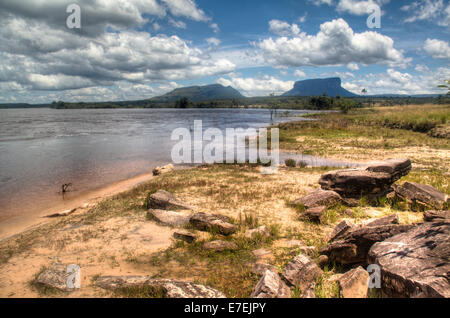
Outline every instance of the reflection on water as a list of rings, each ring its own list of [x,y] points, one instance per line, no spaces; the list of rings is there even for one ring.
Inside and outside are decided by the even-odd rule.
[[[203,130],[211,127],[224,128],[257,128],[270,124],[269,110],[220,109],[155,109],[87,110],[17,109],[0,110],[0,221],[18,213],[24,214],[50,207],[63,198],[59,192],[63,183],[72,183],[71,192],[66,194],[66,198],[127,178],[148,172],[156,165],[170,162],[171,147],[177,142],[170,140],[172,130],[180,127],[191,128],[195,120],[203,120]],[[293,119],[288,117],[274,119],[279,122]],[[292,111],[291,114],[299,114],[303,111]]]

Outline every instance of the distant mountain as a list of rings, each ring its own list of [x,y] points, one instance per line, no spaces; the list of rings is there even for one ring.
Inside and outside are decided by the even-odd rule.
[[[219,84],[212,84],[214,85],[198,86],[194,86],[188,87],[178,88],[164,95],[156,97],[151,98],[150,101],[161,103],[167,103],[174,102],[184,97],[188,98],[192,102],[196,102],[217,99],[217,100],[226,99],[240,99],[245,98],[240,92],[230,86],[226,87]]]
[[[357,97],[357,95],[348,91],[341,86],[341,78],[327,78],[325,79],[312,79],[300,81],[296,82],[293,89],[283,94],[283,96],[320,96],[324,94],[331,97],[341,96],[342,97]]]

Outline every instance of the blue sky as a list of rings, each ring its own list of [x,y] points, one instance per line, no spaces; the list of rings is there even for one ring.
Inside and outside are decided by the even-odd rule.
[[[413,94],[442,92],[435,86],[450,78],[449,60],[450,5],[448,0],[391,1],[387,0],[284,0],[274,1],[252,0],[116,0],[71,1],[61,0],[32,1],[2,0],[0,7],[0,102],[19,102],[42,103],[54,100],[77,101],[124,100],[143,99],[165,93],[177,87],[218,83],[238,89],[246,96],[263,96],[271,93],[280,94],[290,89],[296,80],[339,76],[348,90],[358,93],[365,87],[370,94],[392,93]],[[72,2],[80,6],[81,29],[70,29],[66,27],[67,7]],[[382,10],[381,28],[369,28],[366,22],[375,4]]]

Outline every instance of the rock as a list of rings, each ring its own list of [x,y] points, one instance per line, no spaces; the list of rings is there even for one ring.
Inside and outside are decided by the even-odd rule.
[[[303,295],[314,283],[316,278],[322,273],[321,269],[307,256],[301,254],[296,256],[292,261],[288,263],[284,270],[282,275],[284,280],[286,280],[290,285],[298,287]]]
[[[392,159],[387,161],[370,163],[365,169],[354,169],[331,171],[321,176],[319,183],[323,190],[332,190],[336,192],[344,198],[359,198],[365,195],[379,196],[388,193],[393,183],[403,176],[408,174],[411,169],[411,163],[409,159]]]
[[[141,287],[160,288],[162,292],[162,296],[165,298],[225,298],[225,295],[219,291],[209,287],[202,285],[167,279],[154,279],[148,276],[104,276],[97,279],[96,284],[101,288],[114,291],[114,290]]]
[[[440,211],[430,210],[425,212],[424,213],[424,218],[425,222],[441,221],[448,220],[450,219],[450,210]]]
[[[73,214],[75,211],[76,213],[77,208],[72,209],[66,210],[65,210],[61,212],[47,215],[43,217],[49,218],[62,217],[64,217]]]
[[[151,209],[147,211],[147,217],[152,218],[161,224],[176,227],[182,227],[188,224],[189,224],[190,217],[191,215],[186,213],[155,209]]]
[[[367,298],[368,291],[369,273],[360,266],[356,268],[349,271],[344,274],[337,280],[338,282],[341,297],[346,298]]]
[[[257,284],[254,289],[251,296],[253,298],[290,298],[290,290],[288,286],[284,283],[276,272],[270,270],[266,270],[266,271]]]
[[[342,201],[345,206],[350,207],[359,207],[360,205],[360,201],[359,199],[349,198],[342,198]]]
[[[227,251],[234,251],[238,249],[238,247],[235,243],[226,241],[218,240],[214,241],[206,242],[203,246],[204,249],[217,252]]]
[[[250,238],[251,238],[254,236],[258,236],[265,238],[270,237],[270,230],[264,225],[254,229],[250,229],[246,231],[245,236],[245,237]]]
[[[372,162],[367,165],[366,170],[372,172],[376,172],[387,173],[391,175],[392,183],[398,180],[402,177],[408,175],[412,167],[410,159],[388,159],[390,160]]]
[[[154,176],[157,176],[162,174],[165,173],[173,171],[174,167],[173,164],[167,164],[169,165],[154,168],[152,172]]]
[[[344,220],[338,224],[334,229],[330,236],[329,240],[330,242],[335,240],[341,237],[351,229],[355,227],[355,225],[351,222],[347,220]]]
[[[173,234],[173,236],[175,239],[184,241],[190,243],[194,242],[197,238],[197,236],[193,233],[186,230],[176,230]]]
[[[344,211],[344,215],[352,217],[350,216],[353,216],[353,210],[351,209],[347,209]]]
[[[156,193],[152,194],[148,197],[147,204],[148,209],[164,209],[162,210],[171,209],[177,209],[194,210],[191,206],[179,200],[172,194],[166,191],[162,190],[158,190]]]
[[[343,201],[340,195],[333,191],[325,191],[319,189],[297,200],[293,201],[293,204],[301,204],[307,209],[320,206],[331,206],[337,203]]]
[[[431,208],[432,209],[443,210],[449,201],[449,196],[439,191],[432,186],[420,184],[412,182],[405,182],[402,186],[394,185],[394,190],[397,196],[411,204],[427,209]]]
[[[317,222],[320,223],[322,215],[326,210],[327,209],[326,206],[320,206],[316,207],[310,208],[309,209],[305,211],[304,216],[313,222]]]
[[[323,267],[329,263],[329,260],[327,256],[325,255],[320,255],[318,261],[320,267]]]
[[[395,224],[399,224],[399,219],[398,214],[394,214],[378,219],[367,224],[365,225],[368,226],[379,226]]]
[[[79,275],[73,275],[74,271],[71,268],[78,267],[79,269],[79,265],[73,264],[68,266],[60,264],[54,264],[42,272],[41,272],[35,280],[35,283],[38,284],[57,289],[61,291],[69,292],[73,291],[80,286],[80,281],[76,281],[79,277]],[[69,283],[69,279],[71,280]]]
[[[253,250],[252,253],[256,258],[261,259],[266,258],[272,256],[272,252],[270,250],[261,248],[262,249]]]
[[[431,137],[437,138],[450,139],[450,126],[448,125],[441,125],[443,126],[438,126],[430,130],[427,134]]]
[[[324,254],[328,256],[330,260],[345,264],[365,263],[367,259],[367,254],[374,243],[383,241],[393,236],[410,230],[415,225],[400,225],[390,224],[392,225],[372,226],[368,226],[356,227],[349,230],[343,235],[320,249],[320,254]]]
[[[369,252],[368,259],[370,263],[379,265],[381,270],[382,283],[381,281],[382,292],[389,297],[425,297],[429,298],[436,297],[450,297],[450,279],[449,275],[450,271],[450,222],[446,220],[444,221],[430,222],[424,223],[414,228],[407,232],[392,237],[382,242],[374,244]]]
[[[225,216],[218,215],[214,214],[208,214],[200,212],[193,215],[190,219],[190,224],[196,229],[202,231],[211,231],[216,232],[223,235],[231,235],[237,231],[237,227],[233,224],[229,223],[230,219]]]
[[[265,263],[259,262],[257,262],[253,264],[251,271],[253,273],[260,276],[264,275],[267,270],[274,271],[272,272],[277,272],[278,270],[275,266]]]

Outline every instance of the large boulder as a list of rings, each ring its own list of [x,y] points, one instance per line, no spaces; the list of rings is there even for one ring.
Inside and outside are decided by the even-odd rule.
[[[333,191],[327,191],[319,189],[303,197],[292,202],[292,204],[299,204],[303,205],[307,209],[308,209],[320,206],[331,206],[342,201],[342,199],[340,195]]]
[[[341,276],[337,279],[339,287],[340,293],[341,298],[367,298],[368,291],[369,273],[360,266],[347,272]]]
[[[323,190],[331,190],[336,192],[344,198],[358,198],[365,195],[374,196],[384,195],[388,192],[392,184],[403,176],[407,175],[411,169],[411,161],[408,159],[392,159],[386,161],[369,163],[365,168],[358,169],[338,170],[329,172],[321,176],[319,183]]]
[[[190,219],[191,215],[186,213],[163,210],[155,209],[150,209],[147,213],[147,217],[155,220],[159,223],[169,226],[178,227],[183,227],[188,224]]]
[[[397,196],[411,204],[412,204],[412,207],[418,207],[423,209],[427,209],[431,208],[434,209],[441,210],[445,208],[449,201],[449,196],[439,191],[433,187],[429,185],[425,185],[412,182],[406,182],[402,185],[394,185],[394,190]]]
[[[344,234],[320,249],[320,253],[328,256],[331,261],[335,261],[344,264],[366,263],[368,251],[369,251],[373,244],[383,241],[393,236],[410,230],[415,225],[404,225],[392,224],[371,226],[370,225],[355,227],[350,229]]]
[[[193,207],[183,202],[178,199],[171,193],[164,190],[158,190],[157,192],[150,195],[147,200],[147,208],[152,209],[164,209],[162,210],[171,209],[178,209],[193,210]]]
[[[161,289],[163,298],[225,298],[225,295],[219,291],[207,286],[180,281],[167,279],[154,279],[148,276],[105,276],[97,278],[96,285],[104,289],[115,291],[120,289],[124,289],[146,287],[157,289]]]
[[[368,259],[370,263],[379,265],[381,269],[381,285],[383,293],[390,297],[450,297],[450,221],[446,221],[428,222],[420,225],[405,233],[400,234],[378,243],[372,246],[368,255]]]
[[[216,232],[223,235],[231,235],[237,231],[237,226],[230,223],[230,219],[225,216],[213,214],[208,214],[201,212],[193,214],[189,221],[192,226],[196,229],[202,231],[209,231]]]
[[[266,270],[264,274],[259,281],[255,287],[252,293],[251,298],[290,298],[290,291],[289,287],[285,284],[276,272],[270,270]]]
[[[356,226],[351,222],[347,220],[342,220],[333,230],[333,231],[330,236],[329,239],[330,242],[335,240],[341,237],[347,233],[350,230]]]
[[[293,286],[298,287],[304,297],[310,290],[314,288],[316,278],[322,274],[322,270],[307,256],[301,254],[297,256],[287,264],[282,274],[283,278],[289,285]]]

